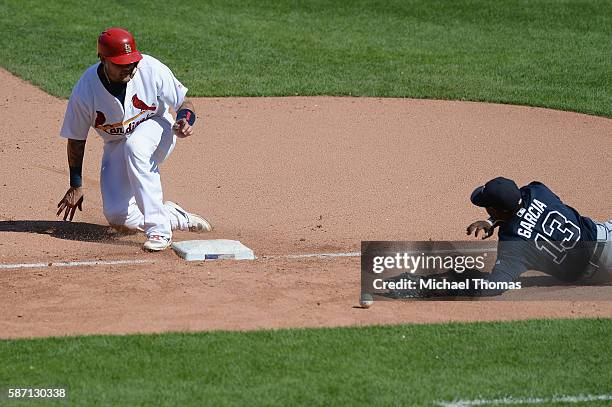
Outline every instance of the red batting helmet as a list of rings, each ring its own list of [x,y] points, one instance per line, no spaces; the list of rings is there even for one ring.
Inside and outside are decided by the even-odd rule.
[[[98,39],[98,55],[116,64],[124,65],[140,61],[143,57],[137,49],[133,35],[129,32],[121,28],[109,28],[102,32]]]

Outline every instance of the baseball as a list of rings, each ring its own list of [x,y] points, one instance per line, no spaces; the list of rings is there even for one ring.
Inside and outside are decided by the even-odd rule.
[[[364,293],[362,294],[361,294],[359,303],[362,308],[366,309],[370,308],[373,305],[374,301],[372,294]]]

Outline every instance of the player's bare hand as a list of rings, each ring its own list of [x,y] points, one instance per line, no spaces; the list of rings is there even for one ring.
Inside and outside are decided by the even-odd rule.
[[[72,221],[77,208],[82,212],[82,203],[84,199],[84,194],[81,188],[71,187],[66,193],[62,199],[58,204],[58,208],[57,217],[64,211],[63,221]]]
[[[478,237],[479,232],[483,232],[482,240],[486,239],[492,236],[494,232],[494,227],[487,221],[482,220],[474,222],[468,226],[466,231],[467,235],[471,235],[473,232],[475,237]]]
[[[188,137],[192,135],[193,134],[193,130],[192,126],[188,123],[186,119],[183,118],[175,122],[174,126],[173,124],[173,129],[177,137],[182,138]]]

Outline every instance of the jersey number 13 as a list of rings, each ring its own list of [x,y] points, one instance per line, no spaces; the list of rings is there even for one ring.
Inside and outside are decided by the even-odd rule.
[[[536,247],[541,251],[548,253],[553,259],[554,263],[561,264],[565,258],[568,250],[573,249],[580,238],[580,228],[569,220],[563,215],[557,211],[550,211],[547,215],[542,224],[542,228],[545,235],[538,233],[535,238]]]

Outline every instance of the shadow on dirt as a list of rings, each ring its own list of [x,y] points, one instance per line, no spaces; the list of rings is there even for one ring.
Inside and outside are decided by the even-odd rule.
[[[61,239],[88,242],[109,243],[123,245],[134,245],[134,242],[117,240],[122,237],[135,234],[137,232],[119,231],[109,226],[80,222],[54,221],[26,220],[17,220],[15,221],[0,221],[0,232],[15,232],[41,234],[50,236]]]

